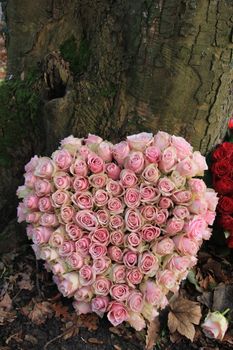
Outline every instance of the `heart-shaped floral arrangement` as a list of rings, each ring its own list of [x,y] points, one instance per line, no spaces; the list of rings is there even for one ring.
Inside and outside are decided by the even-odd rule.
[[[85,140],[70,136],[61,141],[61,147],[53,153],[51,158],[34,156],[25,167],[25,185],[18,188],[17,195],[23,199],[18,208],[18,222],[27,221],[27,235],[33,242],[32,246],[38,259],[46,260],[46,267],[54,273],[53,278],[60,292],[66,297],[74,297],[74,307],[78,314],[96,312],[100,317],[106,313],[109,320],[115,327],[125,320],[137,330],[141,330],[158,315],[158,311],[167,305],[169,296],[178,291],[180,282],[186,277],[189,269],[197,263],[196,255],[203,241],[209,239],[212,230],[207,226],[213,224],[218,199],[214,190],[208,189],[203,181],[195,176],[202,176],[207,167],[205,159],[199,152],[193,150],[190,144],[183,138],[170,135],[164,132],[159,132],[154,136],[149,133],[144,133],[128,136],[126,140],[114,145],[91,133]]]

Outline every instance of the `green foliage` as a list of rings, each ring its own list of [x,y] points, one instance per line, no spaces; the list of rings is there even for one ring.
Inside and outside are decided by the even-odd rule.
[[[70,65],[71,71],[76,75],[80,74],[86,71],[87,67],[89,63],[91,53],[89,45],[87,40],[86,39],[82,39],[80,43],[79,48],[76,41],[76,39],[72,36],[68,39],[61,45],[60,50],[62,56]]]

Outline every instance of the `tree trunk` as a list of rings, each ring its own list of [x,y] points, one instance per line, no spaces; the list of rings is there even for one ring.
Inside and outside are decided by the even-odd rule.
[[[60,138],[68,135],[85,136],[88,132],[98,134],[113,141],[118,141],[127,134],[139,132],[143,130],[155,132],[161,130],[183,136],[193,144],[194,148],[206,153],[223,138],[226,132],[227,118],[233,111],[232,88],[232,59],[233,39],[232,35],[233,7],[233,0],[55,0],[8,0],[5,10],[8,30],[8,75],[13,75],[14,79],[26,79],[30,71],[37,69],[37,93],[40,97],[40,112],[37,118],[43,127],[43,131],[40,137],[35,126],[31,130],[30,138],[24,137],[28,142],[26,148],[28,157],[44,143],[49,153],[57,146]],[[32,138],[36,133],[35,140],[39,140],[38,146],[30,147]]]

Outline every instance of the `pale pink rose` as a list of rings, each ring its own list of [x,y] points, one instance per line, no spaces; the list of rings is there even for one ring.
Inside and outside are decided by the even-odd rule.
[[[144,284],[140,286],[140,288],[143,293],[145,297],[146,302],[147,302],[153,305],[159,306],[163,298],[164,294],[162,290],[156,283],[151,280],[147,280]]]
[[[107,203],[109,199],[109,193],[102,189],[99,189],[95,192],[94,197],[94,202],[98,207],[105,206]]]
[[[171,257],[166,265],[166,268],[174,272],[174,273],[178,271],[179,272],[185,272],[188,268],[192,266],[192,261],[191,263],[190,257],[184,256],[175,255]]]
[[[32,239],[33,231],[34,228],[33,225],[27,225],[26,229],[27,237],[30,239]]]
[[[36,259],[39,260],[40,259],[40,255],[41,247],[36,244],[32,244],[31,246],[34,252]]]
[[[110,214],[119,214],[123,213],[125,205],[119,198],[110,198],[108,201],[107,205],[108,211],[109,209]]]
[[[114,180],[118,180],[120,175],[121,169],[119,166],[114,163],[108,163],[106,166],[106,172],[109,178],[110,178]]]
[[[82,176],[87,176],[88,172],[88,168],[85,160],[80,157],[78,157],[75,161],[70,167],[70,171],[73,175]]]
[[[99,315],[97,316],[103,317],[104,314],[107,310],[109,303],[109,297],[105,296],[99,296],[94,298],[93,298],[91,302],[92,312],[94,312]]]
[[[91,235],[91,241],[95,243],[99,243],[104,245],[108,245],[110,239],[110,235],[108,230],[105,228],[97,228]]]
[[[155,276],[156,272],[157,271],[159,266],[158,262],[158,258],[155,255],[148,251],[146,251],[139,255],[138,265],[139,269],[142,273],[151,277]]]
[[[160,196],[160,194],[159,190],[155,187],[152,186],[154,185],[149,185],[145,183],[142,183],[140,186],[141,202],[150,202],[154,203],[157,202]]]
[[[31,159],[25,166],[25,171],[28,172],[33,172],[38,164],[39,160],[38,156],[36,154],[35,156],[31,158]]]
[[[128,207],[133,209],[138,207],[140,204],[141,195],[139,189],[135,188],[127,188],[124,197],[124,201],[125,203]]]
[[[87,265],[83,265],[79,271],[80,284],[83,286],[85,286],[92,285],[96,279],[96,275],[95,271],[91,266]]]
[[[176,170],[181,176],[186,177],[192,177],[196,175],[197,173],[197,166],[195,162],[189,157],[186,158],[178,162],[176,166]]]
[[[89,177],[89,182],[91,186],[98,189],[99,188],[103,188],[106,184],[108,179],[107,175],[103,173],[98,173],[100,174],[94,174]]]
[[[76,138],[72,135],[70,135],[70,136],[63,139],[60,143],[62,147],[62,149],[66,149],[71,155],[75,155],[77,151],[81,148],[83,139],[77,138]]]
[[[117,161],[119,165],[123,165],[125,159],[128,155],[130,150],[128,143],[125,141],[123,141],[119,143],[114,145],[112,149],[113,156],[116,161]]]
[[[52,261],[58,258],[58,254],[56,250],[49,247],[43,246],[45,247],[41,247],[40,256],[41,259],[49,261]]]
[[[209,210],[206,210],[208,211],[204,214],[204,218],[205,220],[208,225],[213,225],[216,215],[216,213]]]
[[[43,197],[39,199],[38,204],[39,210],[42,212],[49,212],[53,211],[53,208],[51,199],[48,197]]]
[[[91,192],[87,191],[82,191],[84,192],[78,192],[74,193],[71,197],[72,202],[76,205],[77,205],[79,209],[92,209],[93,205],[94,205],[93,196]]]
[[[209,210],[214,212],[216,209],[218,202],[219,198],[217,197],[217,193],[212,189],[208,188],[205,194],[205,199],[208,205],[208,208]]]
[[[135,175],[134,171],[127,169],[123,169],[120,174],[120,180],[123,187],[133,187],[137,184],[138,180],[137,176]]]
[[[65,149],[61,149],[63,150],[59,150],[55,151],[52,155],[52,158],[57,167],[62,170],[68,170],[72,162],[72,157],[70,153]]]
[[[52,266],[52,271],[54,275],[61,275],[65,273],[66,272],[66,268],[64,264],[63,260],[59,259],[57,259],[55,264],[53,265]]]
[[[98,145],[97,152],[100,157],[106,162],[111,162],[112,160],[112,147],[113,147],[112,143],[105,141],[103,141]]]
[[[216,312],[209,312],[205,319],[203,325],[202,323],[202,327],[203,331],[208,338],[212,338],[220,340],[223,340],[225,334],[227,330],[229,324],[227,319],[218,311],[214,311]]]
[[[124,233],[120,230],[115,231],[111,232],[110,236],[110,240],[111,244],[118,246],[122,245],[124,242]]]
[[[108,309],[109,311],[107,315],[108,320],[114,325],[112,326],[116,326],[127,320],[129,317],[128,311],[127,310],[123,303],[121,303],[116,301],[109,303]]]
[[[173,201],[177,204],[183,205],[186,204],[188,205],[191,201],[192,197],[192,195],[191,191],[185,190],[180,190],[175,192],[174,192],[172,196]]]
[[[121,216],[116,214],[117,215],[111,215],[110,218],[109,226],[111,229],[112,230],[118,230],[122,229],[124,225],[124,221],[122,217]]]
[[[154,184],[156,184],[160,176],[160,173],[156,164],[148,164],[143,171],[142,176],[145,180]]]
[[[160,225],[161,225],[166,221],[169,214],[167,209],[160,209],[162,210],[158,210],[155,215],[154,220],[155,224]]]
[[[83,258],[80,254],[76,252],[72,252],[67,258],[66,261],[67,263],[72,269],[76,270],[80,269],[83,265],[84,263]]]
[[[142,217],[147,221],[153,221],[155,218],[157,212],[157,208],[155,206],[151,205],[144,205],[140,210]]]
[[[173,135],[171,138],[171,145],[175,147],[177,152],[177,156],[179,160],[182,160],[187,157],[191,155],[192,153],[193,148],[184,138],[175,136]]]
[[[52,233],[49,240],[49,244],[53,247],[58,247],[62,246],[65,240],[65,231],[63,226],[60,226],[54,231]]]
[[[38,202],[39,200],[38,196],[31,194],[27,196],[26,196],[23,201],[24,204],[27,209],[33,210],[38,209]]]
[[[72,304],[75,310],[78,315],[90,313],[92,312],[91,304],[90,302],[78,301],[74,301],[73,304]]]
[[[175,246],[173,240],[169,238],[163,238],[162,240],[158,242],[152,247],[152,251],[156,254],[164,256],[165,255],[172,254],[174,250]]]
[[[172,213],[174,216],[175,217],[181,219],[189,218],[190,214],[189,209],[188,211],[187,207],[183,206],[177,206],[173,209]]]
[[[35,191],[37,195],[37,196],[41,197],[46,195],[49,194],[50,194],[52,187],[50,182],[46,179],[41,179],[37,178],[35,182]]]
[[[103,140],[102,138],[96,135],[92,134],[89,133],[87,138],[84,141],[86,145],[96,144],[100,144]]]
[[[89,253],[94,261],[96,259],[102,257],[107,254],[107,249],[105,245],[104,244],[96,243],[91,243],[89,247]]]
[[[171,137],[168,133],[160,131],[154,136],[154,146],[158,147],[162,152],[165,148],[169,147],[171,141]]]
[[[105,296],[107,296],[109,294],[110,290],[112,284],[110,280],[105,277],[101,276],[100,276],[98,277],[97,277],[93,285],[93,288],[96,295]]]
[[[46,243],[48,242],[50,237],[52,233],[52,229],[50,228],[45,227],[41,226],[37,226],[39,227],[34,228],[32,236],[32,240],[34,244],[39,244]]]
[[[126,243],[127,245],[130,249],[138,247],[139,245],[142,241],[142,237],[140,233],[138,232],[132,232],[126,236]]]
[[[192,192],[196,194],[201,195],[205,193],[207,188],[206,185],[203,180],[195,178],[191,179],[188,182],[189,187]]]
[[[108,255],[110,258],[112,260],[119,263],[122,262],[123,257],[123,253],[121,249],[119,247],[115,246],[112,246],[108,247]]]
[[[202,176],[204,175],[204,171],[208,169],[207,163],[206,162],[206,158],[204,156],[203,157],[199,151],[195,151],[192,155],[192,158],[197,167],[197,173],[194,175],[198,176]]]
[[[128,317],[127,321],[130,325],[132,327],[137,331],[140,331],[146,327],[146,323],[144,319],[140,314],[133,312],[129,312],[129,319]]]
[[[165,230],[168,234],[173,235],[179,232],[181,232],[184,226],[184,220],[177,218],[173,217],[167,221],[167,226],[166,224]]]
[[[159,201],[158,206],[162,209],[167,209],[174,206],[173,201],[168,197],[161,197]]]
[[[95,174],[103,172],[104,168],[104,162],[102,158],[98,156],[94,153],[93,154],[89,154],[87,159],[87,163],[89,168],[91,172]]]
[[[154,240],[155,238],[159,237],[161,231],[159,227],[153,226],[149,224],[143,226],[140,232],[143,240],[147,241],[145,242],[150,242]]]
[[[40,157],[37,165],[34,171],[34,175],[39,177],[44,178],[51,179],[51,178],[54,174],[56,171],[56,166],[54,162],[50,158],[46,157]]]
[[[84,236],[84,231],[82,230],[76,225],[72,223],[67,223],[65,227],[65,229],[70,239],[73,239],[71,240],[75,241],[79,239],[82,238],[83,234]]]
[[[205,220],[202,216],[198,215],[195,216],[185,224],[184,229],[185,232],[188,238],[194,239],[196,241],[200,240],[203,238],[203,234],[204,232],[207,228],[207,224]]]
[[[87,160],[88,156],[91,152],[90,148],[88,146],[84,145],[82,145],[79,150],[79,155],[83,158],[81,159]]]
[[[126,250],[123,257],[123,261],[124,265],[128,268],[134,268],[138,261],[138,256],[136,252],[130,250]]]
[[[17,189],[16,194],[18,198],[24,198],[28,195],[32,193],[30,188],[29,188],[24,185],[23,186],[19,186]]]
[[[30,188],[34,188],[34,185],[37,179],[36,176],[34,176],[32,172],[29,172],[24,174],[25,181],[25,185]]]
[[[93,212],[89,210],[80,210],[75,216],[76,223],[82,228],[83,228],[89,231],[92,231],[96,229],[98,225],[98,222],[94,212]]]
[[[175,185],[176,189],[179,189],[185,187],[186,181],[186,177],[182,176],[181,176],[179,172],[175,170],[173,170],[170,176],[170,178]]]
[[[127,303],[128,306],[130,310],[131,311],[140,313],[142,311],[143,305],[143,296],[141,292],[134,290],[128,294]]]
[[[55,187],[58,189],[63,190],[68,190],[70,188],[71,182],[71,178],[67,173],[63,172],[56,172],[53,179]]]
[[[58,190],[57,191],[53,193],[51,199],[52,197],[52,202],[54,207],[56,208],[60,208],[61,206],[69,204],[71,201],[70,195],[68,191]]]
[[[161,159],[161,151],[158,147],[154,146],[150,146],[146,148],[144,153],[146,158],[148,162],[153,163],[158,163]]]
[[[98,259],[95,259],[93,262],[93,266],[92,266],[94,270],[97,275],[99,274],[103,274],[104,273],[108,270],[110,265],[111,265],[111,261],[109,257],[105,256],[102,257]]]
[[[151,133],[143,132],[138,134],[127,136],[127,141],[129,145],[130,149],[132,149],[136,151],[144,151],[146,147],[150,145],[152,143],[153,139],[153,134]]]
[[[138,151],[131,151],[125,161],[125,169],[128,169],[132,171],[137,174],[140,174],[144,168],[144,157],[142,152]]]
[[[175,291],[176,285],[176,277],[174,273],[172,271],[164,269],[163,271],[159,271],[157,275],[157,282],[161,285],[162,289],[163,287],[169,290],[174,291]]]
[[[91,243],[91,241],[89,237],[85,236],[79,239],[79,240],[75,242],[75,247],[77,252],[81,254],[80,255],[84,257],[88,255],[89,251],[89,247]]]
[[[112,278],[113,282],[118,283],[125,283],[126,281],[126,267],[123,265],[114,264],[112,268]]]
[[[200,214],[205,215],[205,212],[206,214],[208,208],[208,204],[205,198],[200,197],[202,198],[197,198],[193,200],[192,201],[188,208],[190,212],[191,213],[196,214]]]
[[[26,214],[25,221],[28,223],[37,224],[40,220],[42,214],[39,212],[29,212]]]
[[[93,294],[92,287],[90,286],[84,286],[86,287],[82,287],[77,290],[74,295],[75,300],[79,301],[90,302],[93,296]]]
[[[177,160],[176,149],[173,147],[167,147],[162,153],[161,161],[159,163],[159,170],[160,170],[165,173],[168,173],[174,169]]]
[[[129,270],[128,271],[126,275],[126,278],[128,285],[134,288],[134,285],[140,284],[143,278],[143,275],[137,267]]]
[[[74,208],[70,205],[63,205],[60,210],[60,215],[62,222],[66,224],[72,221],[74,217],[75,213],[75,212]]]
[[[158,188],[161,194],[165,196],[168,196],[172,194],[172,193],[175,188],[175,184],[167,177],[162,177],[164,178],[159,179],[158,184]]]
[[[75,243],[72,241],[64,241],[64,243],[59,247],[58,252],[59,250],[59,255],[62,257],[67,257],[71,255],[75,250]]]
[[[176,250],[180,253],[186,255],[188,255],[195,256],[199,248],[197,243],[193,240],[184,235],[180,235],[173,238],[173,242],[175,243]]]
[[[114,300],[119,301],[119,302],[126,301],[129,295],[129,286],[125,284],[114,284],[110,289],[110,294]]]
[[[106,191],[112,195],[112,196],[116,196],[117,197],[122,195],[124,191],[124,190],[120,182],[112,180],[113,179],[108,179],[106,186]]]
[[[89,187],[89,182],[87,178],[83,176],[76,176],[75,175],[74,180],[72,185],[76,193],[77,192],[86,191]],[[90,178],[89,179],[90,181]]]
[[[140,213],[137,209],[127,209],[125,213],[125,220],[126,228],[130,231],[135,231],[139,230],[142,226],[142,217]]]
[[[109,221],[110,217],[110,215],[108,211],[104,209],[101,209],[97,211],[96,214],[97,219],[100,225],[106,227],[104,226],[108,226]]]
[[[57,227],[59,224],[58,219],[57,221],[57,216],[55,214],[49,213],[43,213],[41,217],[40,218],[40,225],[48,227]]]

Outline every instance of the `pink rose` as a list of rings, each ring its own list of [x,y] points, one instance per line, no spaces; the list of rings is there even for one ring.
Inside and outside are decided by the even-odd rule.
[[[139,211],[135,209],[127,209],[125,213],[125,220],[126,228],[130,231],[135,231],[140,229],[142,225],[142,218]]]
[[[192,153],[193,148],[185,139],[181,137],[177,137],[173,135],[171,138],[171,145],[176,148],[177,156],[179,160],[182,160],[187,157],[191,155]]]
[[[182,230],[184,226],[184,220],[173,217],[167,221],[167,226],[166,224],[165,230],[168,234],[173,235],[181,231],[183,231]]]
[[[125,283],[126,281],[126,267],[123,265],[114,264],[112,268],[112,278],[113,282],[118,283]]]
[[[203,180],[195,178],[188,180],[188,184],[190,189],[193,193],[198,194],[200,195],[205,193],[207,188],[206,187],[206,186]]]
[[[205,220],[208,225],[213,225],[214,221],[215,221],[216,213],[209,210],[208,209],[204,216],[204,218]]]
[[[156,184],[159,178],[160,174],[156,164],[148,164],[143,171],[142,175],[145,180],[154,184]]]
[[[54,275],[61,275],[65,273],[66,271],[66,269],[62,260],[58,259],[57,259],[55,264],[53,265],[52,266],[52,271]]]
[[[110,240],[111,244],[118,246],[122,245],[124,242],[124,233],[120,230],[115,231],[111,232],[110,236]]]
[[[84,145],[82,145],[79,150],[79,155],[83,158],[81,159],[87,160],[88,156],[91,152],[90,148],[88,146]]]
[[[103,317],[104,314],[107,310],[109,303],[109,298],[106,296],[100,296],[93,298],[91,303],[92,311],[98,314],[98,316]]]
[[[208,188],[205,194],[205,199],[208,205],[208,208],[209,210],[214,212],[216,209],[218,202],[219,198],[217,197],[217,193],[212,189]]]
[[[66,257],[70,256],[75,249],[75,243],[72,241],[64,241],[64,243],[60,246],[58,252],[59,250],[59,255],[62,257]]]
[[[175,247],[178,252],[185,255],[189,255],[194,256],[197,254],[198,248],[199,248],[197,243],[193,240],[184,235],[180,235],[173,238],[173,242],[175,243]]]
[[[174,206],[173,201],[168,197],[161,197],[159,201],[158,206],[162,209],[167,209]]]
[[[144,317],[137,313],[133,312],[129,312],[129,319],[128,317],[127,321],[130,325],[132,327],[137,331],[141,331],[142,329],[146,327],[146,323]]]
[[[145,153],[146,158],[148,162],[153,163],[158,163],[161,159],[161,152],[159,148],[155,146],[150,146],[146,148],[144,153]]]
[[[52,233],[49,239],[49,244],[53,247],[58,247],[62,246],[65,240],[65,231],[63,227],[64,226],[60,226],[54,231]]]
[[[161,194],[165,196],[170,195],[171,195],[171,194],[175,188],[175,184],[167,177],[162,177],[164,178],[159,179],[158,186],[158,188]]]
[[[184,229],[188,238],[194,239],[196,241],[200,240],[203,238],[203,234],[207,228],[208,225],[203,217],[199,215],[196,215],[190,220],[186,223]]]
[[[61,221],[66,224],[72,221],[75,214],[75,212],[74,208],[70,205],[63,205],[60,210],[60,213]]]
[[[80,227],[85,229],[89,231],[92,231],[96,229],[98,225],[98,222],[96,217],[92,211],[88,210],[81,210],[75,215],[75,219],[77,223]]]
[[[42,178],[51,179],[51,178],[54,174],[56,170],[56,166],[55,164],[50,158],[46,157],[40,157],[39,160],[34,172],[34,176],[35,175]]]
[[[91,256],[93,260],[101,257],[107,254],[107,249],[105,245],[98,243],[91,243],[89,247],[89,253]]]
[[[102,138],[96,135],[92,134],[89,133],[87,138],[84,141],[86,145],[96,144],[100,144],[103,140]]]
[[[182,190],[174,192],[173,193],[172,198],[175,203],[178,204],[183,205],[181,204],[185,205],[183,204],[189,204],[192,198],[192,193],[190,191],[186,190]]]
[[[127,136],[127,141],[129,145],[130,149],[132,149],[138,151],[144,151],[146,147],[150,145],[153,140],[153,134],[151,133],[143,132],[138,134]]]
[[[84,264],[83,257],[79,254],[77,252],[73,252],[67,257],[66,261],[71,268],[75,270],[79,270],[83,265]]]
[[[143,278],[143,275],[138,268],[134,268],[129,270],[128,271],[126,275],[126,279],[128,284],[133,288],[134,288],[134,285],[140,284]]]
[[[152,251],[156,254],[164,256],[165,255],[172,254],[174,250],[175,246],[175,245],[172,239],[168,238],[163,238],[162,240],[158,242],[153,246]]]
[[[123,189],[122,185],[117,181],[111,180],[113,179],[108,179],[106,186],[106,191],[113,196],[116,196],[117,197],[122,195],[124,190]]]
[[[57,227],[59,223],[58,222],[56,215],[51,213],[44,213],[40,218],[40,225],[48,227],[52,226],[53,227]]]
[[[65,227],[66,229],[66,231],[70,239],[73,239],[71,240],[75,241],[79,239],[82,238],[82,237],[84,233],[78,226],[72,223],[67,223]]]
[[[132,268],[137,264],[138,258],[137,253],[130,250],[126,250],[123,257],[123,261],[124,265],[128,268]]]
[[[171,141],[171,137],[168,133],[160,131],[154,136],[154,146],[158,147],[162,152],[165,148],[169,147]]]
[[[93,232],[91,236],[91,241],[95,243],[99,243],[104,245],[108,245],[110,237],[109,231],[105,228],[99,228],[94,231]]]
[[[173,147],[167,147],[162,153],[162,157],[160,162],[159,163],[159,170],[160,170],[165,173],[168,173],[174,169],[177,159],[176,149]]]
[[[141,202],[157,202],[160,196],[159,190],[151,185],[147,185],[146,183],[142,183],[140,186]]]
[[[78,315],[85,314],[93,312],[92,311],[91,303],[90,302],[78,301],[74,301],[73,304],[73,306],[75,310]]]
[[[132,232],[126,236],[126,242],[127,246],[133,250],[133,248],[134,248],[138,247],[141,242],[142,242],[142,238],[139,232]]]
[[[197,173],[194,175],[198,176],[202,176],[204,175],[204,171],[208,169],[208,168],[205,157],[201,155],[202,154],[198,151],[196,151],[192,154],[192,158],[197,167]]]
[[[46,243],[48,242],[50,237],[52,233],[52,229],[45,227],[41,226],[37,226],[39,227],[34,228],[32,236],[32,240],[34,244],[39,244]]]
[[[197,198],[193,200],[192,201],[188,209],[189,209],[190,212],[194,214],[200,214],[205,215],[205,212],[206,214],[208,208],[208,204],[205,198]]]
[[[145,300],[149,303],[153,305],[155,305],[159,307],[164,295],[164,294],[162,290],[156,283],[151,281],[152,280],[147,280],[140,288],[144,294],[145,296]]]
[[[119,302],[127,300],[127,299],[129,295],[129,289],[128,285],[124,284],[114,284],[110,289],[110,294],[114,300],[119,301]]]
[[[71,155],[75,155],[77,151],[81,148],[82,144],[82,139],[76,138],[72,135],[70,135],[70,136],[63,139],[60,143],[62,147],[62,149],[66,149]]]
[[[127,311],[126,307],[122,303],[114,301],[109,304],[108,309],[109,311],[107,315],[108,320],[114,325],[112,326],[116,326],[127,320],[129,317],[128,311]]]
[[[53,193],[51,199],[52,197],[52,202],[54,207],[56,208],[60,208],[62,206],[70,203],[71,199],[68,191],[58,190],[57,191]]]
[[[146,241],[146,242],[150,242],[154,240],[155,238],[159,237],[161,231],[159,227],[153,226],[149,224],[148,224],[144,226],[143,226],[140,232],[141,232],[142,239]]]
[[[110,246],[108,249],[108,255],[110,258],[112,260],[119,263],[122,262],[123,255],[122,251],[119,247],[115,246]]]
[[[89,182],[87,178],[83,176],[75,176],[74,179],[73,184],[72,184],[75,191],[76,192],[86,191],[89,187]],[[89,179],[90,181],[90,178]]]
[[[49,212],[53,211],[53,208],[51,199],[48,197],[43,197],[39,199],[38,204],[39,210],[42,212]]]
[[[192,177],[196,175],[197,171],[197,166],[193,160],[189,157],[188,157],[184,159],[183,160],[178,162],[176,166],[176,170],[181,176],[188,177]]]
[[[107,296],[109,293],[111,286],[111,281],[105,277],[101,276],[97,277],[93,285],[93,288],[96,295],[105,296]]]
[[[216,312],[209,312],[205,319],[203,325],[202,323],[202,327],[203,331],[208,338],[212,338],[220,340],[223,340],[225,334],[227,330],[229,324],[227,319],[218,311],[214,311]]]
[[[108,163],[106,166],[106,172],[109,178],[110,178],[114,180],[118,180],[120,175],[121,169],[121,168],[114,163]]]
[[[93,296],[92,286],[91,288],[91,286],[84,286],[86,287],[82,287],[77,290],[74,295],[75,300],[79,301],[90,302]]]
[[[175,170],[173,170],[170,176],[170,178],[175,185],[177,189],[179,189],[185,187],[186,181],[186,177],[182,176],[181,176],[179,172]]]
[[[107,207],[110,212],[110,214],[119,214],[123,213],[124,209],[124,205],[125,206],[123,202],[118,198],[110,198],[107,204]]]
[[[193,265],[191,260],[190,257],[184,256],[175,255],[171,257],[166,265],[166,268],[174,272],[180,271],[178,272],[184,272],[190,267]]]
[[[141,292],[134,290],[133,291],[132,290],[128,296],[127,303],[127,304],[130,310],[131,311],[140,313],[142,311],[143,305],[143,296]]]
[[[133,187],[137,184],[138,180],[137,176],[135,175],[134,171],[127,169],[123,169],[120,174],[120,178],[122,186],[125,187]]]
[[[187,207],[183,206],[176,206],[173,210],[172,215],[173,213],[174,217],[184,220],[185,218],[189,218],[190,214],[189,209],[188,211]]]
[[[99,189],[99,188],[103,188],[106,184],[108,179],[107,175],[103,173],[98,173],[100,174],[94,174],[89,177],[89,182],[92,187]]]
[[[26,173],[24,174],[25,180],[25,185],[30,188],[34,188],[35,183],[37,178],[36,179],[36,175],[35,177],[32,172],[28,172],[30,173]]]
[[[114,145],[112,149],[113,156],[116,161],[117,161],[119,165],[123,165],[125,159],[128,155],[130,150],[129,147],[128,143],[125,141],[123,141],[119,143]]]
[[[157,277],[157,282],[162,286],[160,287],[173,291],[177,290],[176,289],[176,277],[174,273],[172,271],[168,270],[164,269],[166,270],[160,271],[158,272]]]
[[[109,226],[111,229],[112,230],[116,230],[120,229],[119,230],[123,228],[124,224],[124,222],[123,218],[119,215],[111,215],[110,218]]]
[[[31,194],[31,190],[27,187],[23,185],[24,186],[19,186],[16,193],[18,198],[25,198],[27,195]]]
[[[92,285],[94,282],[96,278],[96,274],[94,269],[88,265],[83,265],[79,271],[80,284],[83,286],[85,286]]]
[[[27,213],[25,218],[24,220],[28,223],[36,224],[40,221],[41,215],[41,213],[39,212],[31,212]]]
[[[52,155],[52,158],[57,167],[62,170],[68,170],[72,162],[72,157],[70,153],[65,149],[61,149],[63,150],[59,150],[55,151]]]
[[[110,142],[104,141],[98,145],[98,147],[97,152],[99,156],[103,159],[103,161],[107,162],[111,162],[112,160],[112,146],[113,146]]]
[[[144,205],[140,210],[142,217],[147,221],[153,221],[155,218],[157,212],[157,208],[152,205]]]
[[[25,166],[25,171],[28,172],[33,172],[38,164],[39,160],[38,156],[36,154],[35,156],[31,158],[31,159]]]
[[[51,261],[55,260],[58,256],[58,254],[56,250],[51,248],[47,246],[48,247],[43,246],[45,247],[41,247],[40,256],[40,258],[44,260]]]
[[[38,204],[39,198],[35,195],[31,194],[31,195],[26,196],[23,201],[24,204],[26,208],[31,210],[38,209]]]
[[[124,201],[125,203],[128,207],[133,209],[136,208],[140,205],[140,201],[141,197],[140,192],[137,188],[127,188],[124,197]]]
[[[71,199],[74,204],[78,206],[79,209],[92,209],[92,208],[94,204],[92,193],[88,191],[85,191],[81,192],[77,192],[72,195]]]
[[[155,224],[160,225],[161,225],[166,221],[169,214],[167,209],[162,209],[158,211],[157,211],[154,218]]]
[[[104,162],[102,158],[93,153],[94,154],[89,154],[87,159],[87,163],[90,170],[94,174],[103,172],[104,168]]]
[[[68,273],[62,275],[63,279],[58,285],[58,288],[64,297],[68,297],[72,296],[79,286],[79,282],[78,275],[76,272],[72,272]]]
[[[159,266],[158,262],[158,258],[153,254],[148,251],[146,251],[139,255],[138,265],[139,269],[142,273],[147,275],[150,277],[151,277],[155,276],[156,272],[157,271]]]
[[[109,195],[105,190],[99,189],[95,192],[94,196],[94,200],[95,204],[99,207],[104,206],[106,205],[109,199]]]
[[[58,172],[56,173],[55,174],[53,179],[54,183],[54,184],[57,189],[64,190],[68,190],[70,187],[71,183],[71,179],[69,175],[64,172]]]
[[[89,239],[87,236],[85,236],[79,239],[79,240],[75,242],[75,247],[77,252],[81,254],[80,255],[84,257],[88,255],[89,251],[89,247],[91,243],[90,237]]]
[[[105,256],[102,257],[98,259],[95,259],[93,262],[93,266],[92,266],[96,274],[102,274],[106,272],[111,264],[111,261],[109,257]]]
[[[80,157],[78,157],[75,161],[70,167],[70,171],[73,175],[82,176],[87,176],[88,172],[88,168],[85,160]]]
[[[107,226],[109,222],[110,216],[109,212],[107,210],[101,209],[96,212],[96,216],[98,221],[101,226]]]
[[[33,225],[27,225],[26,229],[27,237],[30,239],[32,239],[33,231],[34,228]]]
[[[125,169],[128,169],[136,173],[136,174],[140,174],[142,171],[144,167],[144,157],[142,152],[138,151],[131,151],[126,159],[125,164]]]

